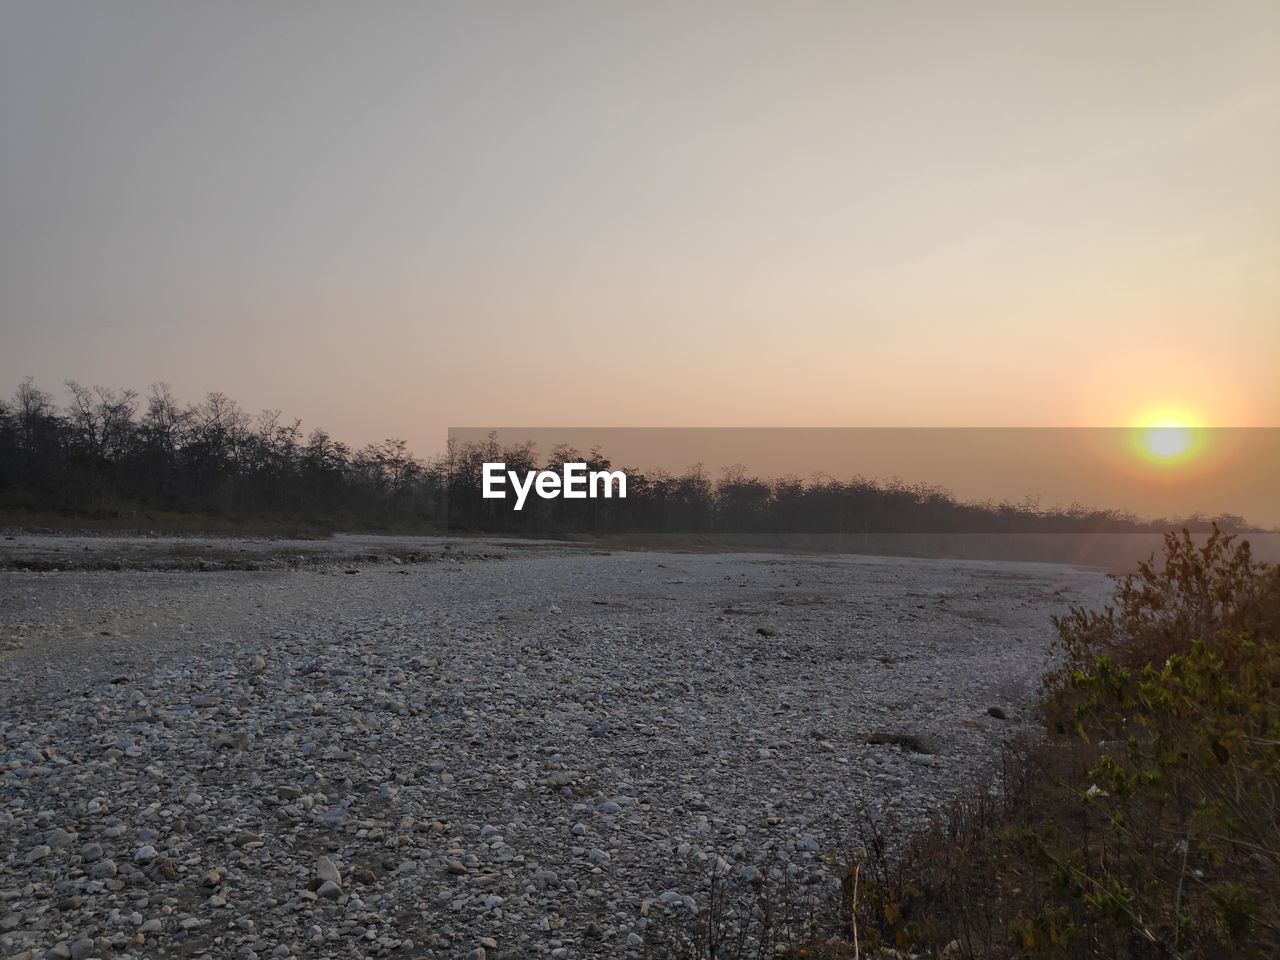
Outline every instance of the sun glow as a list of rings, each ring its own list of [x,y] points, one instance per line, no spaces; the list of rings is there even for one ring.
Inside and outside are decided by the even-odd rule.
[[[1137,453],[1146,461],[1153,464],[1172,467],[1186,462],[1197,455],[1203,445],[1203,433],[1195,418],[1181,411],[1160,411],[1145,415],[1134,429],[1132,440]]]
[[[1154,427],[1147,431],[1143,441],[1149,453],[1156,457],[1166,459],[1175,458],[1185,454],[1192,446],[1192,435],[1189,428],[1176,426]]]

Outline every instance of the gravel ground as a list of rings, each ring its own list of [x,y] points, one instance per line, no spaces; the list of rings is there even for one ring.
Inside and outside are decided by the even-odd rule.
[[[1002,740],[1034,726],[1026,707],[1044,665],[1052,612],[1104,597],[1109,583],[1095,572],[1057,566],[799,555],[599,553],[579,549],[525,550],[493,543],[454,548],[412,537],[417,563],[342,557],[307,569],[201,573],[140,570],[0,573],[0,838],[0,957],[643,957],[669,923],[703,909],[713,875],[732,892],[772,886],[824,895],[834,885],[862,802],[910,822],[936,808],[993,761]]]

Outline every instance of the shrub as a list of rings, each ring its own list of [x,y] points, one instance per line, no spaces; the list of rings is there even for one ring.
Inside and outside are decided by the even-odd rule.
[[[1253,561],[1247,545],[1217,531],[1199,548],[1187,533],[1167,536],[1163,563],[1147,562],[1118,585],[1114,604],[1100,612],[1075,609],[1056,621],[1062,648],[1061,667],[1046,677],[1043,700],[1048,739],[1012,751],[996,787],[956,804],[942,818],[891,850],[880,825],[863,830],[866,855],[850,869],[861,881],[857,897],[846,883],[846,914],[866,947],[885,945],[956,958],[1044,957],[1083,958],[1275,957],[1280,954],[1280,569]]]

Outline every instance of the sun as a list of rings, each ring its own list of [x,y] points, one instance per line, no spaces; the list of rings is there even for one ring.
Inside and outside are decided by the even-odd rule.
[[[1182,411],[1158,411],[1142,417],[1133,432],[1132,441],[1137,453],[1149,463],[1164,466],[1176,466],[1194,458],[1202,444],[1202,432],[1195,418]]]
[[[1180,457],[1189,451],[1193,441],[1191,429],[1183,426],[1161,426],[1147,429],[1144,436],[1144,444],[1149,454],[1156,458],[1169,459]]]

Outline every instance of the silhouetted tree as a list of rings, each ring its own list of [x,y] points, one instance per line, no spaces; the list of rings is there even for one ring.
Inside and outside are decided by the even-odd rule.
[[[714,482],[700,463],[679,474],[627,467],[627,499],[548,500],[532,497],[518,514],[508,502],[482,498],[482,465],[499,460],[518,473],[585,462],[590,470],[615,469],[599,447],[586,454],[566,445],[555,445],[544,462],[530,443],[504,445],[495,432],[472,444],[450,439],[441,458],[429,463],[413,456],[403,439],[391,438],[355,451],[317,427],[304,436],[301,420],[285,420],[277,409],[251,417],[226,395],[214,391],[197,404],[181,405],[166,383],[153,384],[143,402],[136,393],[65,382],[70,401],[63,410],[28,377],[0,408],[0,508],[90,516],[150,510],[321,521],[347,524],[422,521],[463,529],[520,532],[823,533],[855,537],[886,533],[1079,533],[1156,531],[1168,528],[1174,520],[1141,521],[1131,513],[1071,506],[1046,510],[1034,497],[1018,503],[962,502],[940,487],[861,477],[759,478],[735,463]],[[1195,516],[1177,522],[1195,531],[1250,529],[1240,516]]]

